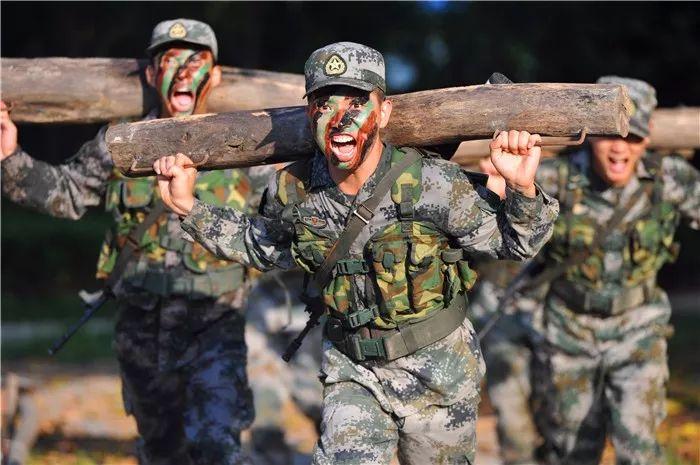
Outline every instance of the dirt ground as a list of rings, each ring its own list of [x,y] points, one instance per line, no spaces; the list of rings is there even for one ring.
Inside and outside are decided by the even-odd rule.
[[[40,431],[38,440],[30,455],[28,465],[136,465],[135,448],[136,430],[134,420],[124,414],[116,365],[106,362],[77,366],[56,365],[43,362],[4,363],[3,372],[12,371],[32,380],[36,387],[31,395],[37,408]],[[297,465],[308,463],[316,436],[315,425],[292,403],[287,403],[282,408],[280,421],[286,431],[284,440],[293,451],[291,456],[273,452],[274,446],[263,456],[251,450],[251,432],[247,431],[243,436],[244,445],[254,458],[254,463],[262,465],[292,464]],[[672,399],[668,402],[669,418],[660,432],[660,440],[673,451],[673,459],[668,463],[681,464],[700,464],[700,415],[687,412],[679,402]],[[478,446],[477,465],[499,465],[494,417],[486,400],[482,406],[477,428]],[[613,463],[612,449],[608,448],[603,461],[605,465]]]

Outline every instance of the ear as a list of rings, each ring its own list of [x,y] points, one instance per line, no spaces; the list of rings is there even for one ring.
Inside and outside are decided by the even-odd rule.
[[[153,64],[150,64],[146,67],[145,72],[146,80],[149,85],[153,87],[156,87],[155,79],[156,73]]]
[[[210,73],[210,84],[212,88],[220,85],[222,77],[222,73],[221,68],[219,65],[215,65],[212,69]]]
[[[389,121],[392,110],[393,105],[391,100],[386,99],[381,103],[380,110],[380,115],[379,128],[385,128]]]

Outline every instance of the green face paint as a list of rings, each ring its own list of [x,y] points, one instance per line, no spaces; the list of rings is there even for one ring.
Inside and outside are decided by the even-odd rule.
[[[202,106],[209,89],[208,82],[213,65],[213,58],[209,50],[198,50],[173,48],[165,51],[159,58],[158,73],[156,79],[156,86],[162,99],[164,108],[169,116],[181,116],[193,114],[197,108]]]
[[[335,166],[344,170],[353,170],[362,162],[373,143],[378,133],[378,114],[376,106],[369,97],[369,93],[350,89],[346,91],[341,91],[315,98],[308,108],[308,115],[310,119],[316,143],[327,158]]]

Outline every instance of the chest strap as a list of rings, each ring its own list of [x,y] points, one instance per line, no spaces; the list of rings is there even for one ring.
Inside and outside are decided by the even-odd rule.
[[[378,337],[365,339],[360,332],[348,334],[346,327],[340,319],[331,317],[327,319],[325,330],[326,336],[338,349],[356,362],[372,359],[391,361],[411,354],[448,336],[462,324],[466,316],[466,300],[461,298],[454,298],[449,307],[435,313],[431,316],[414,324],[394,329],[384,330],[371,330],[375,334],[382,334]]]

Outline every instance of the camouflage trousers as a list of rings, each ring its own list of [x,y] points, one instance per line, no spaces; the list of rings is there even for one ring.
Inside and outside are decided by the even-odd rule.
[[[240,431],[251,424],[254,416],[251,391],[248,386],[246,371],[246,348],[244,338],[244,317],[225,302],[217,302],[211,299],[189,300],[182,298],[165,298],[152,305],[141,305],[136,298],[121,302],[114,343],[121,370],[125,410],[135,417],[139,434],[139,460],[142,465],[207,465],[214,464],[229,465],[250,463],[241,453]]]
[[[535,463],[535,451],[542,441],[534,421],[531,402],[532,386],[532,360],[533,328],[525,319],[539,304],[531,299],[520,299],[517,303],[519,313],[502,315],[480,341],[487,369],[486,385],[489,398],[496,415],[500,457],[505,465],[522,465]],[[503,290],[489,281],[482,281],[475,289],[470,299],[470,307],[477,318],[477,328],[483,327],[497,310],[499,300]]]
[[[336,349],[329,340],[324,340],[324,356],[322,368],[322,380],[324,384],[321,434],[314,451],[313,464],[318,465],[389,465],[396,452],[402,465],[440,465],[473,464],[476,450],[476,420],[480,397],[479,388],[484,370],[483,360],[471,325],[466,318],[461,327],[445,338],[408,356],[389,362],[380,361],[356,363]]]
[[[665,416],[665,384],[668,378],[666,351],[667,322],[670,311],[666,297],[662,295],[658,302],[629,310],[618,316],[601,317],[573,312],[557,296],[549,296],[545,308],[545,327],[546,343],[538,347],[535,366],[537,383],[536,395],[539,405],[537,418],[542,421],[541,427],[545,440],[545,450],[548,463],[570,465],[599,464],[607,435],[614,446],[617,465],[660,465],[665,463],[661,448],[656,439],[657,428]]]

